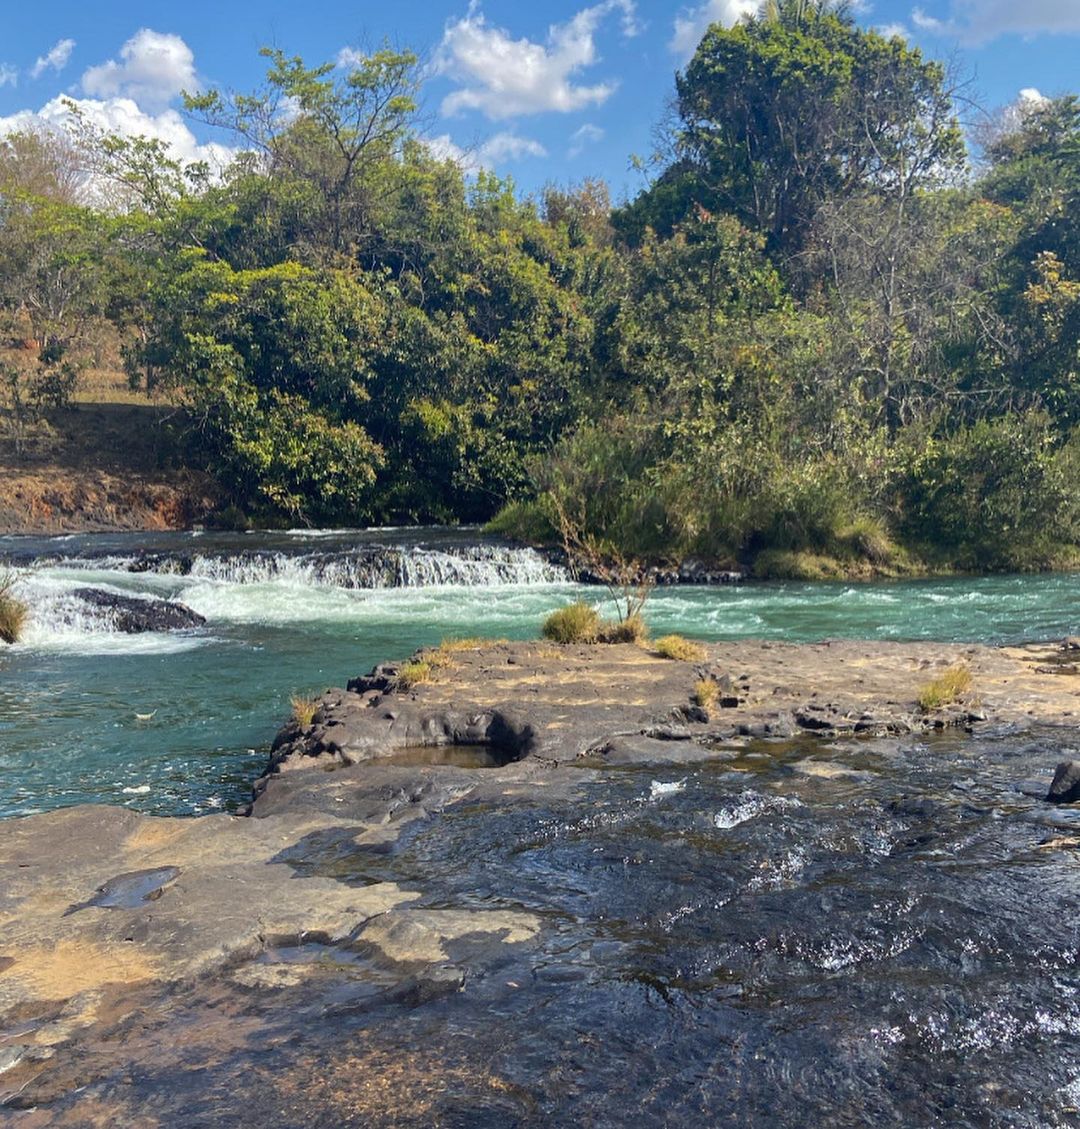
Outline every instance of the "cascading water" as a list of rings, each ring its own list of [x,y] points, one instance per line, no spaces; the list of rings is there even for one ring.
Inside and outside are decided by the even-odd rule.
[[[247,551],[238,553],[192,554],[145,553],[126,556],[61,556],[47,562],[53,569],[186,578],[232,584],[256,584],[277,583],[294,586],[315,586],[357,590],[438,586],[480,586],[565,583],[569,579],[566,569],[551,563],[531,549],[481,545],[449,550],[438,550],[416,547],[406,549],[375,547],[346,551],[291,554],[280,551]]]

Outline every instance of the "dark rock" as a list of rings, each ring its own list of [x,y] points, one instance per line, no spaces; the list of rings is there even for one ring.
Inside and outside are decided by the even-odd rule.
[[[1076,636],[1068,636],[1063,640],[1062,649],[1068,651],[1080,651],[1080,637]]]
[[[1057,766],[1054,778],[1046,798],[1048,802],[1062,804],[1080,802],[1080,761],[1063,762]]]
[[[182,604],[151,598],[140,598],[124,596],[94,588],[78,588],[71,594],[83,603],[109,612],[110,622],[115,631],[132,634],[159,631],[186,630],[202,626],[207,622],[204,618]]]
[[[762,720],[749,723],[740,724],[737,729],[738,735],[755,739],[789,739],[797,735],[798,730],[793,717],[786,712],[772,715]]]
[[[363,694],[373,691],[384,693],[395,685],[400,668],[399,664],[381,664],[374,667],[370,674],[352,679],[347,683],[347,690],[354,693]]]

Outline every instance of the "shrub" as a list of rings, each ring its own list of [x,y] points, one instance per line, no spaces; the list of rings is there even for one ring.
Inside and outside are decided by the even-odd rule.
[[[690,662],[703,662],[706,658],[706,652],[703,646],[676,634],[670,634],[655,641],[654,649],[661,657],[677,661]]]
[[[9,644],[17,643],[25,626],[29,611],[26,605],[11,593],[16,579],[11,573],[0,576],[0,639]]]
[[[1067,449],[1055,452],[1055,437],[1049,418],[1038,411],[984,420],[900,452],[895,484],[904,532],[914,540],[945,549],[963,566],[1018,568],[1039,565],[1057,544],[1074,540],[1078,528],[1076,466]]]
[[[752,574],[756,579],[769,580],[788,580],[811,581],[844,579],[848,572],[837,559],[808,552],[769,549],[757,554],[752,567]]]
[[[300,728],[305,729],[311,725],[318,708],[318,702],[314,699],[299,695],[293,695],[290,700],[292,711],[292,719]]]
[[[399,689],[407,690],[431,680],[434,668],[432,662],[426,659],[420,659],[405,663],[399,669],[396,681]]]
[[[859,517],[838,534],[838,549],[846,552],[857,558],[866,560],[877,567],[888,567],[894,563],[898,551],[882,521],[871,518]]]
[[[548,545],[557,543],[559,535],[542,500],[509,502],[485,525],[485,532],[500,535],[530,544]]]
[[[542,629],[543,637],[562,644],[597,642],[600,633],[601,621],[596,610],[586,603],[579,601],[552,612],[545,620]]]
[[[972,682],[972,673],[966,665],[958,664],[944,672],[941,676],[925,685],[920,691],[917,698],[918,705],[925,713],[956,702],[970,689]]]
[[[599,637],[601,642],[613,644],[623,643],[642,644],[648,640],[648,629],[640,613],[635,613],[617,622],[613,621],[603,621],[600,628]]]
[[[720,694],[720,687],[713,679],[701,679],[695,685],[693,699],[697,705],[709,711],[715,706]]]

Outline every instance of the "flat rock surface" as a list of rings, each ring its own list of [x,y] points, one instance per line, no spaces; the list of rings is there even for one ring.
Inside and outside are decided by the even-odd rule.
[[[501,747],[509,758],[559,764],[610,754],[642,758],[641,744],[634,750],[628,741],[691,742],[691,748],[668,751],[668,758],[703,757],[702,747],[737,736],[790,738],[796,735],[897,734],[976,723],[1022,724],[1034,721],[1067,724],[1080,717],[1080,679],[1061,644],[1000,648],[954,645],[838,641],[812,645],[749,641],[708,646],[704,663],[676,662],[633,645],[552,647],[533,644],[501,644],[454,652],[427,682],[406,691],[395,690],[391,668],[382,668],[379,679],[357,679],[358,691],[332,690],[322,697],[312,726],[285,728],[275,746],[275,769],[301,767],[310,756],[342,765],[384,759],[414,746],[487,744]],[[922,711],[917,704],[921,689],[957,664],[971,671],[971,686],[958,701],[938,710]],[[695,705],[696,686],[705,679],[715,687],[717,702],[706,711]],[[368,682],[381,688],[362,691]]]

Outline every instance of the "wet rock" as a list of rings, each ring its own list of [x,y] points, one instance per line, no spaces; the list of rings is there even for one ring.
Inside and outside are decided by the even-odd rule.
[[[108,612],[110,624],[116,631],[132,634],[178,630],[187,630],[205,625],[204,618],[182,604],[158,599],[129,597],[93,588],[78,588],[71,594],[81,602]]]
[[[798,728],[793,717],[787,713],[777,713],[757,721],[739,725],[737,730],[738,735],[758,739],[766,738],[781,739],[790,739],[798,734]]]
[[[1062,804],[1080,802],[1080,761],[1073,761],[1060,763],[1056,770],[1054,778],[1046,798],[1047,802]]]

